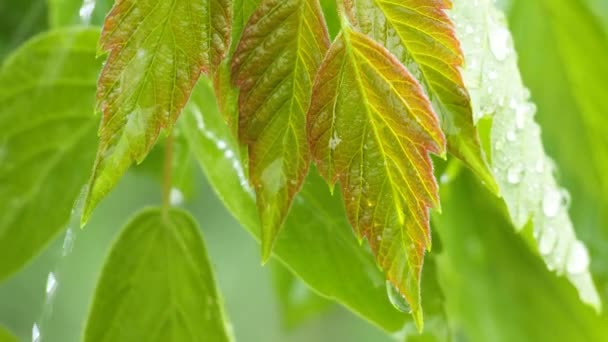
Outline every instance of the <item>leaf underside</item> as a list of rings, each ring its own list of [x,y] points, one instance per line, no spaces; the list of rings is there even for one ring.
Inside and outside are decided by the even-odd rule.
[[[224,314],[200,229],[192,217],[182,210],[174,209],[164,212],[159,209],[149,209],[141,212],[126,226],[112,249],[103,269],[84,336],[85,342],[110,341],[122,342],[139,341],[229,341],[224,322]]]
[[[203,1],[181,0],[162,1],[144,0],[120,0],[114,6],[105,21],[99,48],[110,53],[98,82],[98,109],[104,114],[99,131],[100,143],[82,218],[84,223],[97,203],[110,191],[133,162],[141,162],[152,148],[162,130],[170,131],[188,99],[193,88],[201,73],[213,73],[230,45],[231,2],[226,0],[207,0]]]
[[[434,108],[441,120],[442,129],[447,139],[448,151],[469,166],[492,191],[497,192],[496,183],[486,163],[480,144],[477,130],[474,123],[470,99],[459,69],[463,64],[464,60],[458,39],[456,38],[454,25],[447,15],[445,10],[451,7],[451,1],[421,0],[390,1],[386,0],[343,0],[351,22],[362,32],[366,34],[389,50],[421,82],[430,98]]]
[[[241,142],[248,146],[250,178],[257,196],[257,205],[262,225],[262,253],[265,260],[270,256],[274,242],[295,195],[301,187],[310,163],[310,153],[306,135],[306,112],[309,105],[314,77],[329,46],[329,40],[318,0],[265,0],[259,6],[246,26],[232,61],[233,82],[240,90],[239,101],[239,133]]]
[[[331,183],[340,182],[348,217],[359,238],[367,238],[379,264],[391,282],[409,302],[418,326],[422,328],[422,315],[420,301],[420,277],[425,248],[430,248],[429,209],[438,206],[438,194],[429,153],[444,154],[445,139],[429,102],[418,83],[408,72],[387,50],[364,35],[345,27],[331,47],[321,67],[313,89],[314,94],[308,117],[308,131],[313,158],[324,178]]]

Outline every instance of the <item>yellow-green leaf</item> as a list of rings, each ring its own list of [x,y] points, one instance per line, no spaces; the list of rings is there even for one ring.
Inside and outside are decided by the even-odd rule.
[[[104,113],[99,131],[100,143],[83,214],[83,223],[87,219],[94,207],[113,187],[133,162],[142,162],[155,143],[161,130],[170,130],[185,105],[196,82],[202,72],[213,73],[229,47],[231,15],[231,2],[226,0],[171,0],[164,1],[142,0],[118,0],[106,19],[99,47],[110,54],[98,82],[98,109]]]
[[[250,178],[256,192],[258,210],[262,225],[262,251],[264,260],[269,257],[275,240],[295,195],[301,187],[310,162],[310,153],[306,135],[306,112],[310,102],[313,80],[323,57],[329,46],[329,39],[318,0],[264,0],[259,6],[246,26],[233,58],[232,69],[234,83],[240,88],[239,103],[240,112],[239,123],[239,135],[242,142],[248,146]]]
[[[438,206],[437,186],[429,153],[444,154],[445,139],[436,116],[420,85],[399,62],[387,50],[364,35],[345,27],[331,47],[321,67],[314,86],[314,95],[308,116],[308,132],[313,157],[322,175],[331,183],[340,182],[348,216],[359,238],[367,238],[379,264],[392,284],[406,297],[420,329],[423,322],[420,301],[420,278],[425,248],[430,247],[429,209]]]
[[[343,0],[351,21],[364,33],[383,45],[396,56],[421,83],[426,89],[435,110],[439,114],[443,130],[446,136],[449,152],[465,162],[493,191],[497,192],[497,185],[485,161],[474,122],[469,94],[466,89],[459,69],[463,64],[463,57],[453,24],[444,11],[452,6],[450,0]]]

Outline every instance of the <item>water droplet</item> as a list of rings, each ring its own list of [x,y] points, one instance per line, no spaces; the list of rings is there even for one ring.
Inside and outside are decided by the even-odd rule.
[[[490,48],[497,60],[502,61],[506,59],[509,53],[508,41],[509,37],[509,32],[506,28],[502,27],[497,27],[491,31],[489,36],[490,40]]]
[[[80,9],[79,11],[79,15],[83,24],[90,24],[91,16],[95,8],[95,0],[84,0],[83,4]]]
[[[35,322],[32,328],[32,342],[39,342],[40,340],[40,331],[38,326]]]
[[[543,213],[548,217],[552,217],[556,216],[559,210],[561,205],[562,197],[561,192],[554,189],[550,189],[545,192],[543,199],[542,205],[543,209]]]
[[[217,144],[218,149],[222,150],[226,149],[227,145],[225,141],[223,140],[218,140],[216,144]]]
[[[72,250],[74,242],[74,233],[72,229],[73,228],[68,228],[63,242],[62,249],[62,254],[64,257],[70,254]]]
[[[510,167],[509,168],[507,172],[507,179],[509,183],[514,184],[518,184],[520,183],[522,179],[523,169],[522,165],[520,163],[516,163],[518,164],[515,164]]]
[[[394,307],[398,310],[405,313],[411,313],[411,309],[409,304],[403,295],[388,281],[386,281],[386,287],[387,293],[389,300]]]
[[[332,138],[330,139],[329,144],[329,148],[333,150],[335,150],[335,149],[341,142],[342,141],[337,134],[338,133],[334,131],[334,134]]]
[[[540,173],[544,171],[544,161],[541,159],[539,159],[536,163],[535,170]]]
[[[183,194],[180,190],[176,188],[172,188],[170,192],[170,204],[173,206],[178,206],[182,204],[184,200],[184,198]]]
[[[469,24],[468,24],[465,29],[465,30],[467,34],[471,34],[474,33],[474,28]]]
[[[539,252],[543,255],[548,255],[553,249],[555,245],[557,239],[557,235],[553,227],[547,226],[543,231],[540,239],[539,246]]]
[[[516,140],[516,133],[514,131],[511,131],[507,132],[506,136],[507,140],[512,142]]]
[[[54,293],[55,290],[57,286],[57,281],[55,276],[53,272],[50,272],[48,275],[47,279],[46,288],[46,292],[47,296],[49,296]]]
[[[579,274],[584,272],[589,268],[590,258],[587,249],[583,243],[579,241],[575,241],[571,247],[567,261],[567,269],[568,273],[573,274]]]
[[[229,150],[226,150],[224,155],[225,155],[226,158],[231,159],[234,157],[234,152],[232,150],[228,149]]]

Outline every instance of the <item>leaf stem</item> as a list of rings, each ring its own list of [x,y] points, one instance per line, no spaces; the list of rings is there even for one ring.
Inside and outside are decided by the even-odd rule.
[[[163,171],[162,196],[162,203],[163,215],[167,215],[166,214],[171,206],[170,196],[172,187],[173,156],[174,144],[174,140],[173,129],[171,129],[166,139],[165,144]]]

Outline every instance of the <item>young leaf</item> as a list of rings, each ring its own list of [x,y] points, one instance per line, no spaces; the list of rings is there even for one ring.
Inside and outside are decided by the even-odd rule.
[[[110,53],[98,83],[98,107],[104,114],[99,132],[100,143],[81,221],[85,222],[96,205],[115,185],[134,160],[141,163],[153,146],[161,130],[170,130],[186,103],[195,84],[201,73],[213,73],[229,47],[231,15],[231,2],[226,0],[209,0],[201,1],[179,0],[163,1],[141,0],[118,0],[106,19],[100,42],[101,49]]]
[[[470,98],[463,82],[459,68],[463,65],[463,57],[453,24],[444,11],[451,6],[451,1],[421,0],[390,1],[386,0],[343,0],[346,5],[346,9],[352,22],[364,33],[383,45],[401,61],[425,87],[436,111],[441,119],[442,128],[446,136],[449,152],[465,162],[493,191],[497,192],[497,185],[486,163],[479,141],[477,130],[474,124]]]
[[[164,212],[160,209],[149,209],[139,213],[124,229],[112,249],[103,269],[96,291],[92,309],[84,336],[84,342],[114,341],[118,342],[147,341],[228,341],[222,302],[217,289],[200,230],[193,218],[186,212],[176,209]]]
[[[412,324],[410,319],[393,308],[387,299],[385,279],[370,253],[359,246],[346,219],[340,196],[331,196],[324,181],[315,172],[311,172],[295,199],[285,224],[285,228],[277,240],[273,255],[316,292],[340,303],[367,320],[392,333],[402,330],[405,324]],[[231,213],[256,240],[260,241],[260,231],[254,195],[245,175],[243,162],[239,156],[239,145],[226,125],[214,102],[213,95],[209,85],[201,79],[179,123],[190,144],[192,149],[213,189]],[[436,292],[428,290],[427,296],[435,296]],[[431,282],[435,278],[426,278]],[[433,313],[426,311],[427,316]]]
[[[95,29],[69,29],[55,31],[38,36],[26,44],[9,57],[0,71],[0,156],[0,261],[0,280],[16,271],[37,254],[68,224],[74,203],[87,180],[89,166],[94,159],[96,143],[95,132],[97,120],[93,113],[95,86],[100,64],[95,58],[95,44],[99,36],[99,31]]]
[[[378,262],[396,288],[405,296],[421,329],[422,313],[420,305],[420,277],[425,248],[430,248],[429,209],[438,205],[438,194],[429,153],[443,154],[445,141],[436,116],[418,83],[389,52],[366,36],[345,27],[330,49],[315,81],[314,95],[308,116],[308,130],[313,158],[323,176],[331,183],[340,182],[348,216],[359,238],[367,238]]]
[[[278,233],[290,207],[294,197],[301,187],[310,162],[310,153],[306,137],[306,114],[310,101],[314,77],[329,45],[329,39],[318,0],[264,0],[253,14],[244,31],[233,58],[232,69],[233,81],[240,88],[239,103],[240,112],[239,125],[240,140],[248,146],[250,179],[255,189],[262,230],[262,253],[264,261],[269,258]]]
[[[457,33],[464,48],[467,65],[464,71],[464,79],[473,99],[474,116],[476,120],[486,117],[492,119],[491,136],[492,169],[515,226],[520,231],[530,220],[534,227],[534,238],[539,251],[548,267],[566,276],[578,290],[582,300],[598,309],[602,306],[589,272],[586,246],[577,238],[568,213],[567,192],[558,186],[553,175],[554,169],[552,160],[545,154],[540,135],[540,128],[534,120],[535,107],[529,100],[530,93],[522,84],[510,34],[506,27],[503,14],[496,9],[493,1],[483,0],[473,3],[467,0],[456,0],[453,15],[461,28]]]

